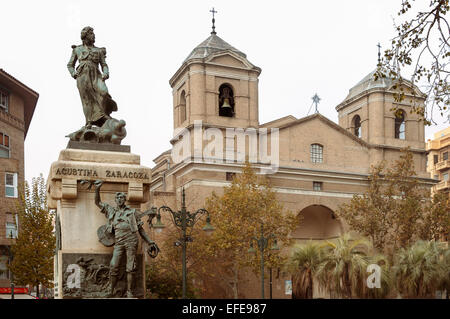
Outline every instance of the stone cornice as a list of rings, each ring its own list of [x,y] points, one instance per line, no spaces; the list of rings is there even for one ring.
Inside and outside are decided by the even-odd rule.
[[[0,121],[1,121],[18,129],[23,132],[24,130],[24,125],[25,125],[24,121],[23,121],[16,117],[10,114],[10,113],[0,109]]]
[[[278,171],[274,174],[269,174],[266,176],[270,177],[276,175],[301,175],[318,176],[330,178],[335,178],[347,180],[367,180],[369,173],[359,173],[317,169],[307,168],[302,168],[287,166],[279,166]],[[241,169],[246,164],[237,162],[229,163],[214,163],[196,160],[192,157],[176,164],[166,171],[166,176],[172,175],[179,171],[192,165],[199,167],[211,167],[212,170],[219,171],[223,170],[226,171],[232,171]],[[423,183],[433,185],[439,181],[429,178],[417,177],[415,178]],[[259,162],[257,163],[252,163],[253,169],[263,169],[265,168],[270,169],[270,164],[264,164]],[[161,176],[156,176],[156,178],[152,179],[152,184],[158,180]],[[191,170],[196,168],[192,167]]]
[[[394,94],[395,92],[389,89],[376,87],[378,88],[372,88],[368,90],[366,90],[347,100],[345,100],[339,104],[335,107],[336,111],[338,111],[343,108],[357,100],[366,96],[372,93],[387,93]],[[425,97],[417,95],[416,96],[409,94],[405,94],[405,98],[409,97],[418,99],[425,100]],[[401,101],[397,102],[393,99],[390,101],[392,102],[404,105],[409,105],[401,102]]]
[[[175,195],[175,192],[161,191],[154,191],[151,193],[155,196],[171,196]]]
[[[210,65],[223,67],[232,69],[248,71],[249,72],[255,72],[259,75],[261,72],[261,68],[255,66],[246,68],[228,65],[220,64],[208,61],[203,58],[195,58],[184,62],[181,66],[171,78],[169,81],[169,83],[173,88],[175,83],[180,76],[190,65],[199,64],[204,66],[206,65]],[[242,58],[238,57],[238,55],[231,51],[227,49],[226,53],[233,57],[238,59],[238,60],[242,61]],[[223,55],[223,51],[221,55]]]

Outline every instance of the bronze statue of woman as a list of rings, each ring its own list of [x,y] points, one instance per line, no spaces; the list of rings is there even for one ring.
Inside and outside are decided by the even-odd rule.
[[[82,29],[81,33],[82,45],[72,46],[73,49],[71,58],[67,65],[69,71],[73,78],[77,79],[77,85],[81,99],[84,113],[86,120],[85,128],[90,129],[92,125],[101,126],[110,118],[110,113],[117,110],[117,105],[108,92],[105,82],[109,77],[109,70],[105,61],[106,55],[106,48],[99,48],[94,46],[95,40],[95,35],[92,27],[89,26]],[[80,61],[75,70],[76,60]],[[101,65],[103,74],[99,70],[99,64]]]

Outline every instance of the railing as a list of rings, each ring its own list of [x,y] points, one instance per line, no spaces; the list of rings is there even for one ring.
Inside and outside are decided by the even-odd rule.
[[[450,160],[444,160],[442,161],[441,161],[435,164],[435,170],[442,170],[450,167]]]
[[[440,182],[435,186],[437,191],[443,190],[449,188],[450,186],[450,185],[449,181],[443,181],[441,182]]]

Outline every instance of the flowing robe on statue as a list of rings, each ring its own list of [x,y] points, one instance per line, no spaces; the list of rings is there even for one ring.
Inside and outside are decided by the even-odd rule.
[[[89,47],[84,45],[73,46],[72,55],[67,65],[68,69],[72,76],[74,76],[76,60],[80,62],[76,69],[77,77],[77,85],[81,99],[84,113],[86,120],[86,125],[90,124],[100,126],[110,117],[111,112],[117,111],[117,105],[108,92],[107,86],[98,67],[99,63],[102,67],[103,74],[108,75],[109,71],[105,61],[106,55],[106,48]]]

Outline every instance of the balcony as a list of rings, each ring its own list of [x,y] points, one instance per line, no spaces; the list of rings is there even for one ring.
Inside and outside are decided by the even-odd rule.
[[[440,191],[448,189],[450,186],[450,182],[448,181],[443,181],[439,182],[439,183],[435,185],[436,191]]]
[[[450,160],[444,160],[442,161],[441,161],[435,164],[435,170],[438,171],[450,168]]]

